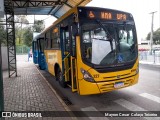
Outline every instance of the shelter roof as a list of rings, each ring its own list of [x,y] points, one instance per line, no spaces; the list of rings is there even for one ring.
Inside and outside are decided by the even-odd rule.
[[[84,6],[90,2],[92,0],[8,0],[10,1],[12,2],[13,10],[15,15],[51,15],[57,18],[61,17],[62,15],[72,8],[76,6]],[[7,7],[7,6],[8,5],[4,6]],[[4,0],[6,1],[8,1],[6,0]]]

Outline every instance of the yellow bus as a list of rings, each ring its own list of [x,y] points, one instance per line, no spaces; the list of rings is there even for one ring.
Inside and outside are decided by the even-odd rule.
[[[50,27],[45,30],[33,40],[33,48],[34,62],[38,64],[41,69],[45,69],[57,78],[55,79],[58,81],[62,87],[70,86],[73,92],[78,92],[78,94],[83,95],[96,94],[103,93],[119,89],[133,85],[138,82],[139,72],[138,49],[136,30],[135,23],[133,17],[130,13],[125,12],[111,9],[92,7],[75,7],[69,11],[56,21]]]

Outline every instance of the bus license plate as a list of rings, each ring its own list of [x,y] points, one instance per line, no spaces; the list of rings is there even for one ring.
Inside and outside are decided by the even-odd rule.
[[[124,83],[122,82],[117,82],[119,83],[115,83],[114,86],[116,88],[120,88],[124,86]]]

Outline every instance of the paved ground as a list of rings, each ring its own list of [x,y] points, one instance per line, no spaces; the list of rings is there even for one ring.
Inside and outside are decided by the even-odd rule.
[[[135,85],[130,87],[102,94],[92,95],[81,96],[76,93],[72,93],[70,88],[61,88],[59,84],[52,75],[45,71],[40,71],[43,75],[49,82],[56,91],[69,100],[71,104],[69,106],[71,110],[88,111],[117,111],[126,111],[131,112],[144,111],[152,113],[152,111],[157,111],[160,116],[160,66],[156,65],[140,64],[140,75],[138,84]],[[89,120],[87,119],[94,120],[147,120],[160,120],[160,117],[110,117],[106,117],[94,118],[96,117],[82,118],[82,117],[77,119],[82,120]]]
[[[63,102],[57,95],[51,87],[50,88],[46,81],[41,75],[35,66],[32,62],[32,60],[31,59],[28,63],[27,58],[27,56],[17,56],[18,76],[19,77],[16,77],[8,78],[8,74],[7,72],[3,72],[4,90],[4,110],[7,111],[64,111],[68,110],[67,106],[65,106]],[[53,118],[46,118],[48,117],[42,119],[46,120],[44,119],[49,120],[61,120],[63,119],[68,120],[66,119],[70,120],[72,118],[65,118],[61,117]],[[22,120],[22,118],[8,118],[6,118],[11,120],[13,119],[17,119]],[[41,118],[31,118],[39,120]],[[23,118],[24,119],[30,119],[28,118]]]
[[[110,92],[104,94],[81,96],[76,93],[72,93],[70,88],[64,88],[66,89],[60,87],[58,82],[54,80],[56,78],[48,73],[48,72],[40,70],[40,73],[38,72],[36,68],[31,62],[33,61],[27,62],[27,56],[18,57],[18,73],[19,77],[7,79],[7,74],[4,75],[5,111],[16,111],[14,110],[23,111],[57,111],[57,110],[61,111],[65,110],[64,106],[65,104],[68,104],[68,108],[66,105],[65,107],[72,110],[85,111],[128,111],[132,112],[141,111],[160,111],[160,81],[159,83],[160,77],[160,66],[156,65],[140,64],[140,74],[139,83],[133,86],[119,90]],[[160,117],[130,117],[132,118],[126,117],[102,117],[98,118],[94,117],[80,117],[76,119],[83,120],[130,120],[160,120]],[[53,87],[57,94],[66,102],[64,104],[61,99],[61,103],[58,98],[57,100],[56,94],[51,91]],[[72,118],[62,118],[59,117],[55,118],[43,118],[48,120],[53,119],[61,119],[70,120]],[[45,79],[49,82],[52,87],[51,89],[46,82]],[[40,74],[41,72],[45,78],[44,80]],[[18,119],[21,120],[22,118]],[[40,118],[36,119],[39,120]]]

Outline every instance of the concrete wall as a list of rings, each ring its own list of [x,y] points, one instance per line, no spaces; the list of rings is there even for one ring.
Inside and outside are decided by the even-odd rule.
[[[140,49],[145,49],[149,50],[150,49],[150,45],[143,45],[139,44],[138,47]],[[156,48],[160,49],[160,45],[153,45],[152,48],[155,49],[153,48],[157,49]]]
[[[1,50],[2,58],[2,70],[7,70],[8,68],[8,58],[7,51],[7,47],[5,47],[1,46]]]

